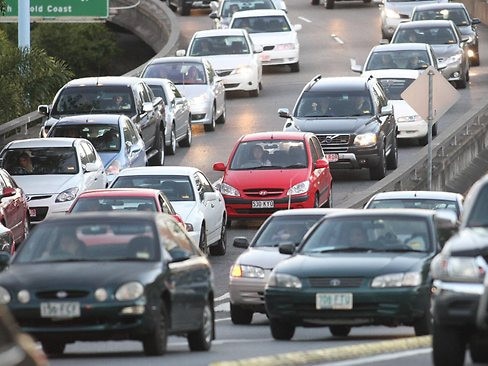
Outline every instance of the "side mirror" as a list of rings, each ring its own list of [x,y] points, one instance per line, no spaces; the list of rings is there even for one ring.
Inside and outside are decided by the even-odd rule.
[[[296,32],[300,31],[301,29],[302,31],[302,24],[295,24],[293,27]]]
[[[254,53],[262,53],[263,51],[263,47],[260,45],[255,44],[254,47]]]
[[[233,246],[237,248],[246,249],[248,248],[250,243],[246,237],[235,237],[233,242]]]
[[[49,116],[49,106],[47,105],[39,105],[37,109],[39,113],[40,113],[47,116],[48,114]]]
[[[357,63],[355,59],[351,58],[350,61],[350,67],[353,72],[361,73],[363,70],[363,69],[362,65],[358,64]]]
[[[462,35],[461,38],[461,42],[464,42],[465,43],[469,41],[469,36]]]
[[[289,108],[282,108],[278,109],[278,116],[282,118],[292,118],[292,117],[288,109]]]
[[[94,172],[98,170],[98,167],[96,163],[87,163],[84,168],[84,172]]]
[[[380,112],[380,116],[385,116],[392,115],[393,113],[393,105],[389,104],[387,105],[382,107]]]
[[[213,12],[209,14],[209,17],[212,19],[218,19],[219,17],[217,13],[215,12]]]
[[[329,168],[329,164],[327,160],[323,159],[317,159],[317,160],[314,165],[314,169],[327,169]]]
[[[295,244],[290,242],[291,243],[287,243],[279,244],[279,253],[284,254],[290,255],[294,254],[296,248]]]
[[[205,192],[204,195],[204,200],[207,201],[213,201],[218,200],[219,196],[220,195],[216,192]]]
[[[142,107],[142,111],[146,113],[149,112],[153,111],[154,105],[153,107],[153,103],[149,102],[144,102],[146,103],[143,103]]]
[[[471,21],[471,25],[476,25],[481,23],[480,19],[478,18],[472,18]]]
[[[9,197],[13,196],[17,193],[16,192],[15,188],[11,187],[6,187],[4,188],[3,189],[0,198]]]
[[[387,39],[381,39],[379,43],[380,45],[383,44],[388,44],[391,42]]]
[[[181,50],[177,50],[175,54],[177,56],[182,57],[180,56],[185,56],[186,52],[186,50],[180,49]]]
[[[213,164],[213,170],[218,171],[225,171],[226,167],[224,163],[220,162],[218,162]]]
[[[446,242],[457,230],[459,225],[459,221],[457,216],[455,212],[451,210],[444,209],[436,210],[435,218],[434,218],[441,246],[443,246]]]

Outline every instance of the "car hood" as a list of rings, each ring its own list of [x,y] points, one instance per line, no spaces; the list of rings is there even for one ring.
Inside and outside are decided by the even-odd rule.
[[[239,256],[235,263],[246,265],[250,265],[260,267],[264,269],[272,269],[281,261],[289,257],[289,255],[280,254],[277,247],[254,247],[250,248]]]
[[[58,175],[13,175],[14,179],[17,183],[24,191],[26,195],[47,194],[58,194],[66,189],[79,186],[79,174],[72,175],[60,174]]]
[[[228,54],[230,55],[206,56],[205,56],[211,63],[216,71],[223,70],[234,69],[242,65],[248,65],[252,63],[252,54],[236,55]]]
[[[307,277],[337,276],[358,277],[373,277],[383,274],[405,272],[409,271],[420,270],[425,261],[430,258],[427,253],[410,252],[406,253],[366,253],[336,253],[330,254],[304,255],[299,254],[279,263],[275,268],[277,272],[295,275],[302,278]]]
[[[184,222],[190,222],[190,218],[192,217],[193,213],[196,209],[197,205],[195,201],[171,201],[171,203],[176,212],[177,213],[181,216]]]
[[[394,113],[396,120],[399,117],[417,115],[419,114],[405,101],[403,100],[390,100],[390,101],[394,108]]]
[[[315,133],[325,133],[329,134],[338,133],[348,133],[361,132],[362,127],[371,120],[376,118],[373,116],[368,116],[366,117],[356,117],[348,118],[350,117],[334,118],[322,118],[324,117],[302,119],[298,118],[294,118],[294,124],[302,131],[311,131]]]
[[[223,179],[224,182],[242,191],[249,188],[262,187],[274,187],[288,188],[302,181],[307,180],[308,176],[308,169],[304,168],[302,169],[261,169],[237,170],[227,171]]]
[[[254,43],[262,46],[289,43],[295,43],[297,38],[296,33],[291,31],[289,32],[285,32],[263,33],[251,33],[250,36]]]
[[[455,44],[447,45],[441,44],[443,45],[437,45],[433,44],[432,47],[434,51],[435,55],[438,59],[442,58],[446,59],[461,52],[463,52],[462,51],[459,46],[460,45]]]
[[[192,84],[193,85],[178,84],[177,87],[181,94],[183,94],[187,99],[191,99],[208,93],[209,91],[209,86],[206,84],[202,85],[198,85]]]
[[[134,262],[122,261],[120,262],[66,262],[26,264],[14,264],[5,271],[1,273],[0,280],[0,284],[10,287],[32,289],[40,289],[76,287],[91,288],[105,287],[106,288],[117,286],[126,282],[137,280],[142,280],[144,275],[162,270],[160,262]]]
[[[448,240],[444,249],[450,251],[453,255],[474,256],[480,255],[484,256],[488,255],[488,228],[478,227],[471,228],[463,228]]]

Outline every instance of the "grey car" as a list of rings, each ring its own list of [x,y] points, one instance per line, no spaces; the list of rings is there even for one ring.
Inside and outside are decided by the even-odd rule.
[[[461,34],[468,37],[468,53],[471,66],[479,66],[480,62],[479,49],[479,40],[478,31],[476,25],[481,23],[479,18],[471,18],[464,4],[460,3],[448,2],[450,3],[426,4],[416,6],[412,13],[411,19],[416,20],[445,19],[452,20],[458,28]]]
[[[189,101],[180,91],[172,81],[168,79],[158,78],[146,78],[142,79],[148,84],[156,97],[162,97],[165,103],[165,152],[169,155],[174,155],[176,151],[177,142],[180,147],[190,147],[192,142],[192,131],[191,120],[192,118]]]
[[[467,43],[468,37],[462,35],[454,23],[450,20],[418,20],[399,24],[392,38],[391,43],[427,43],[431,45],[436,55],[438,63],[442,70],[441,72],[447,80],[455,84],[456,88],[465,89],[469,80],[469,70],[468,47]]]

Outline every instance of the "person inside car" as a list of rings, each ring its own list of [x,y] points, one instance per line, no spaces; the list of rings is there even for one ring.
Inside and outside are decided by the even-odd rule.
[[[30,153],[31,152],[25,151],[19,155],[18,160],[18,165],[12,168],[10,172],[10,173],[14,175],[19,174],[19,175],[26,174],[34,174],[35,169],[34,168],[32,161],[32,157]]]
[[[254,164],[258,164],[261,166],[270,166],[271,162],[269,161],[265,155],[264,149],[259,145],[254,145],[251,151],[251,162]]]
[[[194,84],[198,84],[202,83],[202,79],[200,78],[199,73],[196,67],[195,66],[191,66],[188,70],[186,74],[184,79],[185,83]]]

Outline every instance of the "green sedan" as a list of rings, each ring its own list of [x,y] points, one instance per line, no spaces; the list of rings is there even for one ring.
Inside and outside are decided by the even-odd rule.
[[[294,255],[278,264],[271,273],[265,289],[265,307],[269,317],[272,337],[279,340],[288,340],[292,338],[297,326],[309,327],[328,326],[333,336],[347,336],[352,327],[371,325],[397,326],[401,325],[414,326],[416,336],[429,334],[431,329],[430,304],[431,278],[429,274],[429,266],[432,259],[440,249],[447,236],[455,229],[457,221],[455,214],[449,211],[376,209],[378,210],[354,210],[329,215],[317,223],[304,238],[298,249],[289,244],[280,245],[280,253]]]

